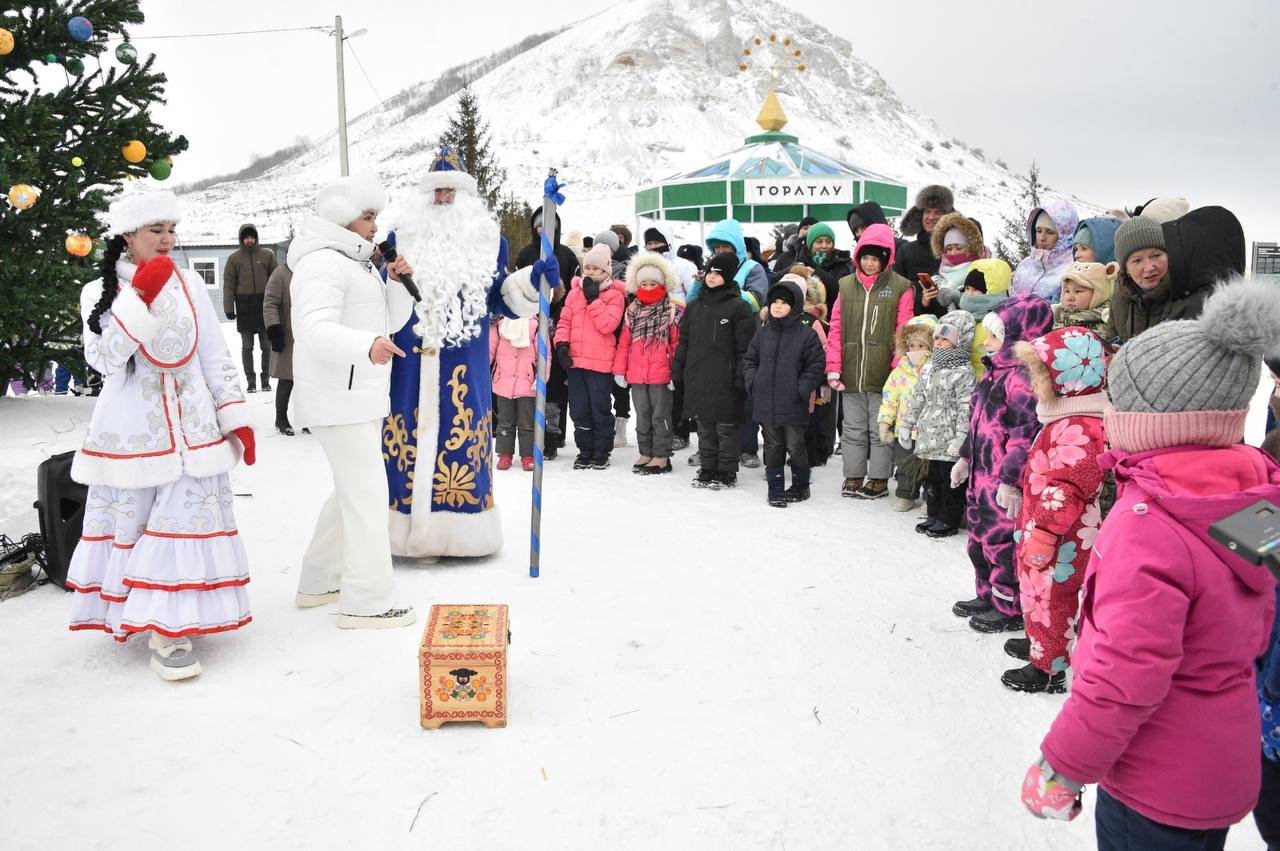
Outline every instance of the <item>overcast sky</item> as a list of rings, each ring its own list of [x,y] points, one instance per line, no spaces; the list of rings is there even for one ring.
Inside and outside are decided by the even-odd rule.
[[[851,3],[847,0],[790,0],[790,7],[850,41],[857,55],[874,65],[907,103],[933,118],[949,133],[1022,171],[1035,158],[1048,185],[1105,206],[1132,206],[1158,194],[1186,195],[1195,206],[1220,203],[1239,214],[1250,240],[1280,242],[1280,3],[1273,0],[1076,0],[1067,4],[1008,0]],[[152,50],[169,79],[169,105],[158,111],[160,118],[191,141],[191,150],[176,161],[174,180],[190,180],[236,169],[302,135],[318,135],[335,125],[334,41],[318,31],[155,41],[143,36],[330,25],[342,13],[347,31],[370,30],[349,43],[370,77],[347,57],[348,114],[356,115],[397,91],[453,65],[502,48],[528,35],[572,22],[613,5],[609,0],[538,4],[493,0],[461,5],[390,0],[164,2],[143,0],[147,23],[133,34],[141,50]],[[468,21],[442,11],[472,10],[477,16]]]

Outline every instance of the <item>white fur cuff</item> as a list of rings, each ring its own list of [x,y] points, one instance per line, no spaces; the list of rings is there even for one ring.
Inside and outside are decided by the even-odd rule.
[[[239,428],[252,426],[247,403],[243,401],[230,403],[218,409],[216,415],[220,433],[224,435],[229,435]]]
[[[110,310],[113,316],[129,335],[140,344],[149,344],[163,324],[161,319],[152,315],[147,307],[131,286],[124,285],[112,303]]]

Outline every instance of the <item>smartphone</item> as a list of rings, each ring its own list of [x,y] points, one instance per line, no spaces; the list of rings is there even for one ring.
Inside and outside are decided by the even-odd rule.
[[[923,287],[927,289],[936,288],[936,284],[933,281],[932,276],[926,273],[918,273],[918,280]]]

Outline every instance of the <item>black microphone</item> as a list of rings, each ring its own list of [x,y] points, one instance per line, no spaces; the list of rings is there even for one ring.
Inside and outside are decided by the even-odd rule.
[[[420,293],[410,275],[400,274],[399,281],[416,302],[420,302],[421,298]],[[390,241],[383,241],[378,246],[379,250],[388,264],[394,263],[398,256],[395,248]]]

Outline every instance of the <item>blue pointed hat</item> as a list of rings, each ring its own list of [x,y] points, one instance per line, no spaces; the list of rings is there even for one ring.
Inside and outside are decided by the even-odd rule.
[[[444,146],[436,154],[427,173],[420,182],[419,189],[424,192],[430,192],[442,188],[453,189],[474,196],[478,194],[476,180],[466,172],[466,164],[461,152],[449,146]]]

